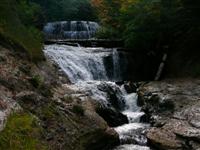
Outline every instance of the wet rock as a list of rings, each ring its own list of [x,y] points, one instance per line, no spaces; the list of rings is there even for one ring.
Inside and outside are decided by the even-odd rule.
[[[138,84],[136,83],[130,82],[128,82],[124,84],[124,87],[127,93],[136,93],[138,86]]]
[[[101,83],[103,84],[98,85],[98,88],[99,90],[107,93],[107,96],[108,100],[112,106],[118,110],[123,110],[124,106],[125,108],[125,103],[123,95],[120,90],[119,87],[107,84]]]
[[[119,145],[120,141],[119,142],[118,134],[116,134],[116,132],[112,129],[109,128],[104,131],[105,130],[97,130],[93,132],[92,132],[83,139],[83,141],[81,141],[83,146],[85,150],[96,150],[100,149],[103,150],[107,150],[117,145]]]
[[[166,150],[170,149],[191,150],[195,150],[199,149],[200,139],[200,98],[199,100],[200,94],[199,92],[200,88],[200,80],[192,79],[188,80],[184,79],[185,80],[169,80],[157,82],[151,82],[140,87],[139,90],[139,98],[141,105],[142,103],[142,108],[146,113],[151,123],[154,127],[150,129],[147,135],[148,139],[151,144],[159,149]]]
[[[99,107],[101,108],[97,108],[97,113],[107,122],[110,127],[115,127],[128,123],[128,119],[127,116],[124,115],[120,112],[113,108],[107,108]]]

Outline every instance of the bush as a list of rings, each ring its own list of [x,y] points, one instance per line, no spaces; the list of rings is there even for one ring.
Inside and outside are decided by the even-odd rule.
[[[4,129],[0,134],[0,149],[5,150],[33,150],[38,149],[38,148],[42,150],[47,149],[41,141],[40,136],[41,132],[41,128],[37,125],[37,122],[35,118],[29,114],[25,113],[21,113],[19,114],[14,114],[9,117],[5,128]]]

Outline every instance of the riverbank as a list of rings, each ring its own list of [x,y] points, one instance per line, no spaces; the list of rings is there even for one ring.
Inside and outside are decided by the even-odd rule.
[[[0,149],[37,149],[38,147],[41,149],[54,149],[81,150],[88,149],[92,150],[101,149],[108,149],[108,148],[119,144],[119,139],[117,133],[107,125],[107,124],[95,111],[97,104],[89,98],[84,101],[77,97],[73,97],[73,92],[66,88],[63,84],[69,83],[67,78],[59,74],[58,68],[54,65],[48,62],[40,62],[38,65],[33,63],[28,60],[20,53],[13,50],[0,47],[0,106],[0,127],[1,131],[0,134]]]
[[[148,121],[152,124],[152,128],[148,131],[147,135],[150,145],[151,145],[159,150],[161,149],[164,150],[198,150],[200,147],[200,139],[199,141],[200,133],[200,98],[200,92],[199,94],[200,86],[200,79],[190,79],[170,79],[162,81],[154,82],[150,82],[140,87],[138,92],[139,94],[139,99],[138,104],[142,105],[142,109],[146,112],[147,116],[142,119]]]

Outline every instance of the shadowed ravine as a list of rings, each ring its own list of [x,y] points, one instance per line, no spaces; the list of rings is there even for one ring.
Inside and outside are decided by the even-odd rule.
[[[115,107],[128,117],[129,123],[115,128],[119,136],[122,145],[114,149],[117,150],[148,150],[149,148],[145,146],[147,144],[147,140],[145,136],[145,131],[148,127],[148,124],[140,123],[140,117],[144,115],[144,114],[137,105],[137,93],[127,93],[123,85],[117,85],[116,82],[124,80],[121,72],[119,52],[114,48],[110,49],[100,48],[91,48],[75,47],[63,45],[49,45],[45,47],[44,52],[47,58],[51,60],[57,64],[60,69],[69,79],[71,83],[69,86],[71,89],[84,92],[95,100],[99,102],[103,107]],[[114,104],[111,101],[108,100],[110,90],[114,92],[116,96],[113,101],[114,101]],[[114,105],[117,102],[118,108]]]

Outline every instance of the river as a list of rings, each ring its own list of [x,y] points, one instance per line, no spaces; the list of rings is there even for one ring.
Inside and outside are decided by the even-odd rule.
[[[115,109],[119,109],[123,114],[127,116],[129,123],[114,128],[119,135],[121,145],[113,149],[116,150],[150,150],[150,148],[146,146],[147,144],[147,140],[145,136],[146,131],[150,125],[140,122],[140,117],[145,115],[137,105],[137,93],[128,93],[125,89],[123,84],[121,85],[116,84],[116,82],[124,80],[122,72],[124,68],[126,63],[124,61],[124,66],[122,60],[120,60],[120,55],[116,48],[107,49],[99,47],[97,48],[92,48],[76,47],[64,45],[58,45],[54,44],[52,45],[46,45],[44,49],[45,56],[50,60],[57,64],[62,72],[67,76],[71,83],[69,87],[73,89],[77,89],[85,93],[97,101],[104,107],[111,107]],[[115,100],[119,106],[119,107],[114,106],[108,99],[109,93],[107,89],[114,91],[116,96]]]

